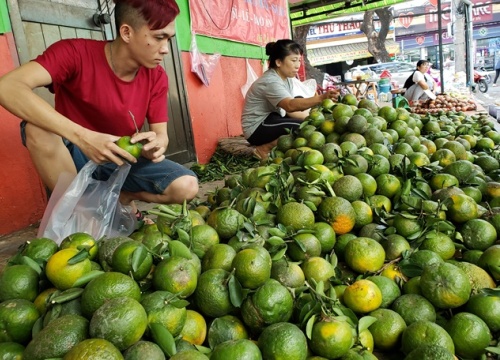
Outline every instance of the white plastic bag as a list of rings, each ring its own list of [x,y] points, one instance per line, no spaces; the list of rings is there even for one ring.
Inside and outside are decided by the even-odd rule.
[[[215,69],[217,65],[221,55],[217,53],[210,55],[204,54],[199,51],[197,46],[196,39],[196,35],[192,33],[190,50],[191,60],[191,71],[196,74],[205,86],[209,86],[210,80]]]
[[[308,79],[303,82],[296,78],[292,78],[293,86],[293,94],[291,94],[295,97],[300,96],[307,98],[314,96],[316,92],[317,86],[316,80],[312,79]]]
[[[258,76],[250,65],[248,59],[245,59],[246,63],[246,67],[247,77],[246,82],[241,88],[241,92],[243,96],[244,99],[245,97],[247,92],[254,81],[258,79]]]
[[[92,235],[96,240],[103,237],[128,236],[135,230],[137,220],[130,207],[120,204],[119,197],[121,188],[130,170],[131,165],[127,163],[117,168],[106,181],[96,180],[92,176],[98,165],[90,160],[76,176],[68,186],[68,178],[60,178],[46,208],[37,236],[49,238],[60,244],[63,239],[76,232],[84,232]]]

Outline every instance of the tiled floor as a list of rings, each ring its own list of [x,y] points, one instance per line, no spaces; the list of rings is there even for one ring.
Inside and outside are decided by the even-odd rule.
[[[4,266],[8,259],[15,254],[20,245],[29,240],[37,237],[38,228],[39,224],[34,224],[11,234],[0,237],[0,272]],[[203,201],[206,199],[207,195],[217,188],[221,188],[225,185],[223,180],[200,184],[200,189],[197,198]],[[146,203],[142,202],[138,202],[139,209],[143,211],[148,210],[155,206],[155,204]]]

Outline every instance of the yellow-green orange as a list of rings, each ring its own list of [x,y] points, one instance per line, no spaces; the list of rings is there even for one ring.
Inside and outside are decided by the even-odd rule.
[[[466,311],[476,315],[482,319],[488,326],[492,332],[498,332],[500,329],[500,297],[490,294],[480,293],[472,296],[469,300],[466,305]]]
[[[107,272],[102,274],[87,284],[82,294],[81,300],[82,312],[86,317],[90,318],[94,312],[106,302],[113,298],[123,297],[126,296],[139,301],[141,294],[139,286],[132,278],[124,274],[117,272]]]
[[[238,317],[231,315],[224,315],[226,316],[219,317],[213,320],[210,325],[207,336],[209,346],[213,349],[217,345],[226,341],[236,340],[243,339],[248,339],[249,335],[245,326],[242,321]]]
[[[141,304],[146,311],[149,324],[156,323],[162,324],[174,337],[178,336],[184,325],[187,315],[185,307],[176,307],[175,303],[178,299],[176,295],[166,291],[154,291],[154,292],[144,295],[141,300]]]
[[[124,358],[119,350],[110,342],[104,339],[86,339],[75,346],[64,356],[63,360],[79,360],[83,359],[88,360],[123,360]]]
[[[353,333],[350,325],[346,321],[330,320],[325,320],[317,322],[313,325],[310,341],[310,347],[313,353],[322,357],[330,359],[339,358],[346,354],[352,345],[353,341]]]
[[[258,345],[262,353],[263,359],[276,360],[284,359],[293,360],[305,360],[307,356],[307,340],[302,330],[292,323],[283,322],[269,325],[260,335],[258,341]]]
[[[301,229],[305,228],[309,229],[313,227],[314,223],[314,214],[311,209],[304,204],[295,202],[289,202],[278,209],[276,220],[285,226],[290,226],[293,230],[297,231]]]
[[[129,297],[122,297],[111,299],[95,311],[90,322],[89,333],[91,337],[102,338],[108,340],[120,350],[124,350],[141,339],[148,325],[148,321],[146,312],[139,302]]]
[[[252,248],[247,248],[239,251],[234,258],[232,264],[235,276],[244,288],[252,289],[256,289],[265,283],[270,278],[272,262],[269,253],[263,248],[256,247]]]
[[[402,336],[402,350],[405,354],[409,354],[413,350],[423,345],[438,345],[443,347],[454,354],[455,348],[453,341],[449,334],[442,327],[435,323],[428,321],[417,321],[406,328]]]
[[[201,274],[198,280],[198,284],[194,293],[194,298],[200,312],[205,315],[213,318],[223,316],[235,310],[232,304],[231,304],[228,285],[229,277],[230,274],[226,271],[221,269],[211,269]]]
[[[396,299],[393,303],[391,309],[397,312],[403,318],[405,322],[408,326],[413,323],[419,321],[424,321],[436,322],[436,311],[434,307],[426,298],[421,295],[417,294],[404,294]]]
[[[367,313],[378,309],[382,303],[382,294],[377,285],[373,282],[365,279],[361,279],[356,281],[345,289],[343,295],[343,300],[346,306],[357,313]]]
[[[196,289],[198,276],[196,268],[190,261],[190,260],[180,256],[172,256],[163,260],[157,265],[153,274],[153,284],[156,290],[163,290],[186,297],[194,293],[195,289]]]
[[[457,355],[464,358],[471,359],[477,358],[485,353],[485,349],[489,344],[491,340],[491,333],[486,323],[477,316],[473,314],[465,312],[455,314],[448,322],[445,328],[450,335],[455,345],[455,350]]]
[[[12,299],[24,299],[32,302],[37,297],[39,277],[37,272],[28,265],[13,265],[5,267],[0,277],[0,302]]]
[[[349,267],[359,273],[374,272],[382,268],[385,260],[385,251],[380,243],[370,238],[364,237],[358,237],[348,242],[344,251],[344,257],[346,262]]]
[[[321,281],[328,286],[330,285],[329,279],[335,275],[335,269],[329,261],[322,257],[312,257],[305,260],[301,265],[305,278],[309,283],[313,282],[318,283]]]
[[[474,250],[485,250],[494,244],[497,239],[497,232],[494,226],[489,222],[485,220],[481,219],[471,219],[463,224],[460,230],[465,246],[469,249]]]
[[[9,342],[14,342],[22,344],[28,343],[31,338],[33,326],[40,316],[38,311],[33,303],[24,299],[10,299],[0,303],[0,343]]]
[[[356,214],[354,209],[349,201],[340,197],[326,197],[321,203],[318,208],[318,213],[321,218],[332,226],[336,234],[341,235],[350,232],[354,227],[356,218]]]
[[[241,316],[244,323],[253,331],[259,331],[269,325],[281,322],[286,322],[291,318],[293,311],[293,298],[289,290],[275,279],[269,279],[252,294],[246,298],[241,306]]]
[[[289,288],[297,288],[303,286],[305,281],[305,276],[303,271],[300,266],[296,263],[288,261],[283,258],[272,263],[271,278],[279,281],[283,285]]]
[[[387,351],[399,348],[402,335],[407,326],[403,318],[395,311],[388,309],[377,309],[368,314],[378,320],[370,326],[369,330],[372,334],[374,342],[375,348],[382,351]]]
[[[465,304],[470,296],[471,288],[469,280],[467,276],[461,269],[454,265],[445,262],[425,266],[420,279],[420,285],[423,295],[435,306],[442,309],[447,309],[456,308]]]

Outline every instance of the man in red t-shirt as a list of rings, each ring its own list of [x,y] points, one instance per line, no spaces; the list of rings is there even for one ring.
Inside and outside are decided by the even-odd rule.
[[[175,0],[115,0],[115,16],[118,38],[111,42],[80,39],[62,40],[52,45],[40,56],[0,78],[0,104],[17,116],[23,119],[23,138],[36,168],[48,189],[53,190],[60,174],[64,172],[77,173],[89,159],[101,165],[99,172],[104,179],[126,160],[133,165],[122,189],[120,201],[135,208],[134,200],[161,203],[181,203],[185,200],[191,200],[198,193],[198,183],[195,174],[184,167],[165,158],[164,154],[168,145],[167,122],[168,118],[167,103],[168,80],[163,68],[159,65],[169,50],[169,42],[175,34],[175,17],[180,13]],[[138,160],[114,143],[122,136],[133,134],[132,143],[140,142],[144,144],[141,156]],[[55,93],[55,109],[40,98],[32,90],[43,85]],[[147,118],[149,130],[135,134],[134,120],[140,130]]]

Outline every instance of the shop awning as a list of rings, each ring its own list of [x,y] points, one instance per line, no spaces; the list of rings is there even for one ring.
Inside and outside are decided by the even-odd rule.
[[[369,10],[374,10],[378,8],[385,7],[404,2],[406,0],[346,0],[288,0],[290,12],[290,19],[293,26],[303,25],[326,20],[340,16],[344,16],[348,14],[366,11]]]
[[[367,58],[373,56],[369,53],[367,42],[360,42],[362,43],[357,43],[324,47],[323,48],[307,49],[307,56],[312,66],[316,66],[326,64],[358,59]],[[386,48],[389,53],[399,53],[399,43],[395,42],[392,40],[386,40],[385,44]]]

